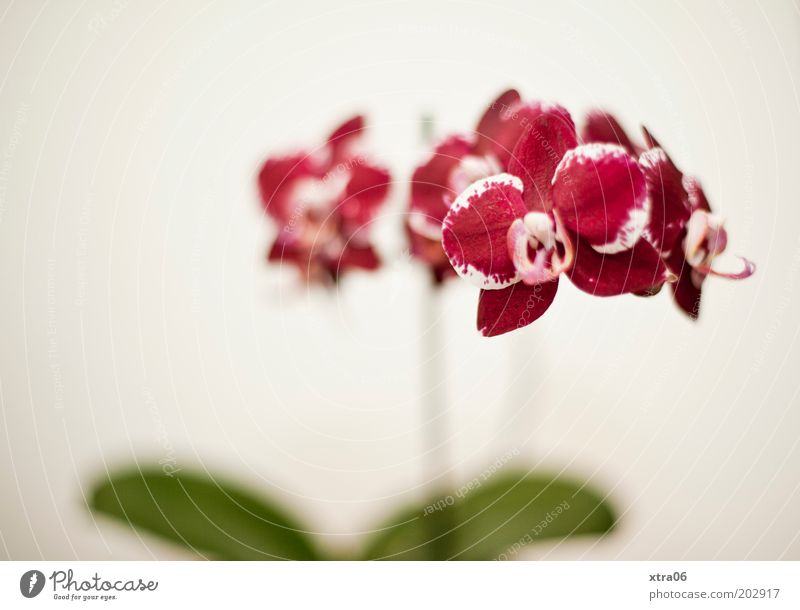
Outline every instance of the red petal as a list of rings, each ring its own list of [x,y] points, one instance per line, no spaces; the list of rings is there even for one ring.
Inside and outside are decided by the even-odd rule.
[[[289,220],[293,212],[292,207],[292,188],[298,178],[319,176],[317,171],[310,155],[304,152],[291,155],[267,159],[259,174],[258,180],[262,203],[264,210],[274,218],[280,221],[285,222]]]
[[[696,286],[692,279],[692,270],[690,266],[684,265],[680,273],[678,280],[673,285],[673,293],[676,303],[685,314],[693,320],[697,319],[700,311],[701,297],[701,286]]]
[[[412,177],[410,211],[419,218],[410,224],[413,231],[420,227],[420,233],[431,236],[435,233],[441,234],[441,224],[449,208],[448,200],[452,201],[458,194],[452,192],[449,186],[449,178],[452,171],[462,158],[471,152],[473,145],[467,138],[461,135],[454,135],[441,142],[435,149],[430,159],[415,170]]]
[[[337,275],[349,268],[357,268],[367,270],[374,270],[380,267],[380,259],[372,246],[366,245],[360,245],[350,242],[345,248],[338,260],[336,272]]]
[[[645,126],[642,126],[641,129],[648,149],[653,148],[664,148]]]
[[[756,267],[755,263],[741,256],[739,256],[743,264],[742,270],[737,272],[724,272],[716,270],[708,266],[703,266],[695,267],[695,271],[696,271],[704,275],[710,275],[727,279],[736,280],[746,279],[755,273]]]
[[[599,253],[586,242],[575,238],[575,261],[571,270],[567,272],[573,283],[583,291],[596,296],[613,296],[622,294],[649,291],[654,287],[674,278],[656,250],[644,239],[639,240],[631,250],[611,255]]]
[[[688,201],[691,211],[699,209],[711,212],[711,208],[709,203],[699,182],[696,178],[687,175],[684,179],[684,185],[688,195]]]
[[[276,239],[268,252],[267,260],[271,262],[286,262],[295,264],[299,266],[307,266],[310,253],[307,249],[298,247],[295,243]]]
[[[676,303],[685,314],[695,321],[699,314],[701,298],[701,287],[695,284],[693,276],[702,282],[703,277],[693,273],[693,269],[685,260],[682,245],[686,232],[684,228],[676,239],[669,256],[664,259],[668,267],[677,279],[672,285],[673,295]]]
[[[385,168],[364,164],[352,166],[350,179],[345,190],[345,197],[338,210],[344,222],[343,231],[348,235],[370,223],[385,200],[388,193],[390,182],[389,172]]]
[[[674,244],[678,236],[690,217],[689,200],[683,185],[683,175],[669,159],[663,149],[654,148],[642,154],[640,158],[640,165],[645,176],[650,204],[650,219],[645,234],[647,239],[663,254]]]
[[[506,174],[502,174],[477,181],[459,196],[444,219],[442,244],[450,263],[459,275],[483,288],[498,289],[517,281],[516,271],[508,252],[506,235],[513,221],[525,213],[521,192],[522,185],[517,177]]]
[[[525,132],[519,139],[509,164],[509,173],[521,177],[524,187],[523,192],[527,208],[532,211],[549,211],[551,207],[551,198],[552,180],[557,166],[566,152],[577,145],[577,140],[574,125],[568,112],[559,106],[541,106],[539,111],[535,112],[531,120],[525,122]]]
[[[456,275],[445,254],[442,247],[441,239],[434,240],[418,233],[410,228],[406,222],[405,228],[407,235],[412,256],[425,263],[433,272],[436,283],[440,283],[447,277]]]
[[[364,163],[354,165],[351,170],[351,176],[346,188],[346,196],[351,197],[357,197],[362,201],[374,205],[381,202],[387,195],[390,184],[390,175],[387,169],[382,167]]]
[[[479,121],[476,128],[477,140],[475,147],[475,153],[481,155],[493,154],[502,162],[509,158],[517,138],[507,129],[508,125],[506,119],[512,107],[520,102],[521,98],[517,90],[511,89],[499,95],[489,106]],[[514,139],[509,143],[509,137]]]
[[[520,282],[500,290],[481,290],[479,299],[477,323],[478,330],[485,336],[497,336],[526,326],[542,316],[553,301],[557,292],[558,280],[530,286],[526,285]]]
[[[586,144],[568,151],[557,168],[553,181],[553,201],[566,227],[576,232],[599,251],[612,254],[629,249],[638,241],[646,225],[648,217],[646,184],[644,176],[637,162],[619,146],[608,144]]]
[[[639,152],[623,128],[614,116],[609,113],[599,110],[594,110],[587,115],[586,122],[582,131],[582,137],[584,142],[589,143],[605,143],[618,144],[627,150],[630,155],[638,156]]]
[[[331,164],[339,163],[344,158],[348,156],[348,149],[355,139],[361,136],[366,127],[365,120],[362,115],[357,115],[345,121],[334,130],[327,139],[327,143],[330,147],[331,153]]]

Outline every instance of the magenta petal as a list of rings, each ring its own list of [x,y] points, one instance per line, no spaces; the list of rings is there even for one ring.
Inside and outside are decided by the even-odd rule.
[[[440,283],[449,277],[455,277],[456,274],[444,253],[442,248],[441,239],[434,240],[422,235],[410,227],[408,222],[405,222],[405,229],[410,249],[412,255],[426,264],[431,271],[436,284]]]
[[[453,204],[443,222],[442,246],[451,264],[458,274],[481,288],[498,289],[517,281],[516,271],[508,252],[507,241],[508,230],[515,219],[524,215],[525,211],[521,193],[522,185],[517,177],[506,174],[501,174],[477,181],[462,193]]]
[[[724,272],[716,270],[708,266],[700,266],[695,268],[696,271],[704,275],[710,275],[727,279],[736,280],[746,279],[755,273],[756,267],[755,263],[741,256],[739,257],[743,264],[742,270],[737,272]]]
[[[692,268],[685,264],[679,274],[678,280],[673,285],[673,294],[676,303],[679,307],[687,316],[693,320],[697,319],[699,315],[701,302],[701,286],[696,285],[692,278]]]
[[[575,261],[568,274],[573,283],[581,290],[590,294],[601,297],[650,291],[656,286],[674,278],[656,250],[644,239],[639,240],[630,250],[615,254],[600,254],[585,241],[576,238],[575,243]]]
[[[328,138],[327,143],[330,148],[332,154],[330,160],[332,165],[342,161],[349,154],[347,152],[354,140],[361,136],[366,127],[365,118],[359,114],[345,121],[335,129],[333,130]]]
[[[526,285],[520,282],[500,290],[481,290],[479,300],[477,322],[477,326],[482,335],[489,337],[503,334],[528,325],[543,315],[553,301],[557,292],[558,280],[530,286]]]
[[[684,176],[684,186],[688,195],[689,206],[691,211],[698,210],[704,210],[711,213],[711,208],[709,203],[699,182],[696,178],[689,176]]]
[[[621,145],[630,155],[638,156],[638,150],[615,117],[609,113],[595,109],[588,114],[582,133],[583,140],[587,143],[607,143]]]
[[[344,249],[339,258],[338,263],[337,274],[349,268],[357,268],[367,270],[374,270],[380,267],[380,259],[374,249],[368,245],[360,245],[350,242]]]
[[[351,176],[346,188],[346,197],[356,197],[363,201],[373,205],[382,201],[387,195],[390,183],[390,175],[387,169],[379,166],[372,165],[364,163],[354,165],[351,171]]]
[[[321,280],[325,278],[317,276],[316,272],[318,269],[316,262],[316,255],[310,248],[304,247],[299,243],[295,241],[288,241],[282,240],[280,235],[272,245],[269,250],[267,256],[268,263],[278,263],[282,265],[290,265],[297,269],[303,278],[310,279],[312,278]]]
[[[415,170],[412,176],[410,212],[417,217],[410,225],[411,229],[427,236],[441,233],[441,224],[449,208],[448,200],[452,201],[458,194],[451,191],[449,185],[450,174],[464,156],[468,155],[472,149],[472,143],[463,135],[453,135],[438,144],[429,160]]]
[[[357,164],[352,168],[350,178],[345,190],[345,197],[338,209],[344,224],[342,228],[346,234],[350,234],[368,224],[375,216],[379,208],[383,203],[388,193],[390,182],[390,176],[388,171],[381,167],[364,164]]]
[[[527,209],[533,211],[550,211],[552,182],[557,166],[566,152],[577,145],[577,140],[574,125],[568,112],[559,106],[544,106],[525,125],[525,132],[519,139],[509,162],[509,173],[521,177],[524,187],[524,196]]]
[[[673,295],[676,303],[683,312],[693,320],[697,319],[700,310],[701,296],[701,286],[704,276],[694,273],[690,265],[686,262],[681,244],[685,236],[685,229],[677,238],[669,256],[665,260],[668,267],[677,279],[672,285]]]
[[[646,145],[648,149],[653,148],[661,148],[665,150],[663,146],[659,142],[645,126],[641,126],[642,132],[644,137]]]
[[[637,162],[621,147],[609,144],[586,144],[568,151],[559,164],[553,179],[553,202],[565,225],[589,242],[597,251],[611,254],[630,249],[640,238],[648,221],[647,196],[645,178]]]
[[[264,210],[275,219],[285,222],[291,218],[293,212],[292,189],[297,179],[305,177],[314,177],[318,175],[316,171],[310,155],[304,152],[300,152],[292,155],[270,158],[263,165],[258,177],[258,183]]]
[[[683,175],[660,148],[652,148],[640,156],[640,165],[645,176],[650,204],[650,219],[644,235],[656,249],[663,254],[675,243],[678,236],[690,217],[689,199],[683,184]]]
[[[479,121],[476,130],[477,140],[475,146],[475,154],[482,155],[493,154],[502,162],[509,157],[516,141],[516,137],[512,136],[513,140],[509,142],[509,131],[506,119],[512,107],[520,102],[520,95],[515,89],[509,89],[501,94],[490,104]]]
[[[287,262],[299,265],[306,265],[310,254],[308,250],[300,247],[293,242],[276,239],[270,248],[267,255],[267,260],[271,262]]]

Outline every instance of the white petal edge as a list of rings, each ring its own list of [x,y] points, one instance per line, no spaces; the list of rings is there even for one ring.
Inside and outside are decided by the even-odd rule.
[[[650,219],[651,207],[651,201],[649,196],[644,200],[642,208],[634,208],[629,211],[629,215],[627,221],[620,229],[615,240],[612,242],[601,245],[592,245],[592,248],[599,253],[604,254],[614,254],[629,250],[634,246],[643,235]]]
[[[602,143],[590,143],[580,145],[567,151],[562,158],[556,168],[550,183],[554,185],[557,181],[559,174],[568,169],[575,163],[589,162],[596,163],[608,157],[630,157],[629,153],[622,147],[616,144]]]
[[[521,179],[511,174],[503,173],[483,178],[473,183],[468,187],[456,198],[444,220],[444,226],[448,225],[450,215],[469,208],[470,200],[475,197],[479,197],[495,186],[511,186],[522,194],[524,186]],[[500,280],[496,276],[488,276],[470,264],[456,265],[450,260],[451,265],[459,276],[479,288],[491,290],[503,289],[520,281],[519,275],[515,272],[515,276],[508,280]]]
[[[507,186],[511,186],[523,194],[523,183],[521,179],[514,175],[506,173],[502,173],[477,180],[460,193],[451,206],[450,211],[455,212],[469,208],[469,201],[474,197],[479,197],[484,194],[491,188],[497,185]]]

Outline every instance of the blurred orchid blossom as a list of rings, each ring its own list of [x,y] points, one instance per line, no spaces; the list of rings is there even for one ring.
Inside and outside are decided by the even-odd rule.
[[[258,179],[263,208],[278,226],[278,232],[267,256],[269,261],[286,262],[296,266],[306,281],[326,283],[337,282],[345,271],[352,269],[374,270],[380,266],[380,260],[369,239],[369,227],[388,194],[390,178],[388,170],[374,163],[359,150],[366,124],[362,116],[354,116],[335,129],[320,148],[269,158],[262,167]]]

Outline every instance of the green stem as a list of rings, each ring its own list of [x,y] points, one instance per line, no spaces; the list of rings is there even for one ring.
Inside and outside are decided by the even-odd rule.
[[[422,344],[423,408],[421,425],[423,433],[423,449],[426,460],[425,476],[431,476],[429,498],[432,503],[445,498],[449,492],[449,462],[447,446],[446,398],[444,390],[445,368],[442,329],[440,323],[440,288],[432,279],[423,294],[421,317],[422,323]],[[452,506],[446,506],[441,510],[435,511],[422,517],[428,525],[428,547],[430,560],[445,560],[451,558],[450,545],[454,522]],[[423,146],[429,146],[433,138],[433,117],[422,115],[420,123]]]

